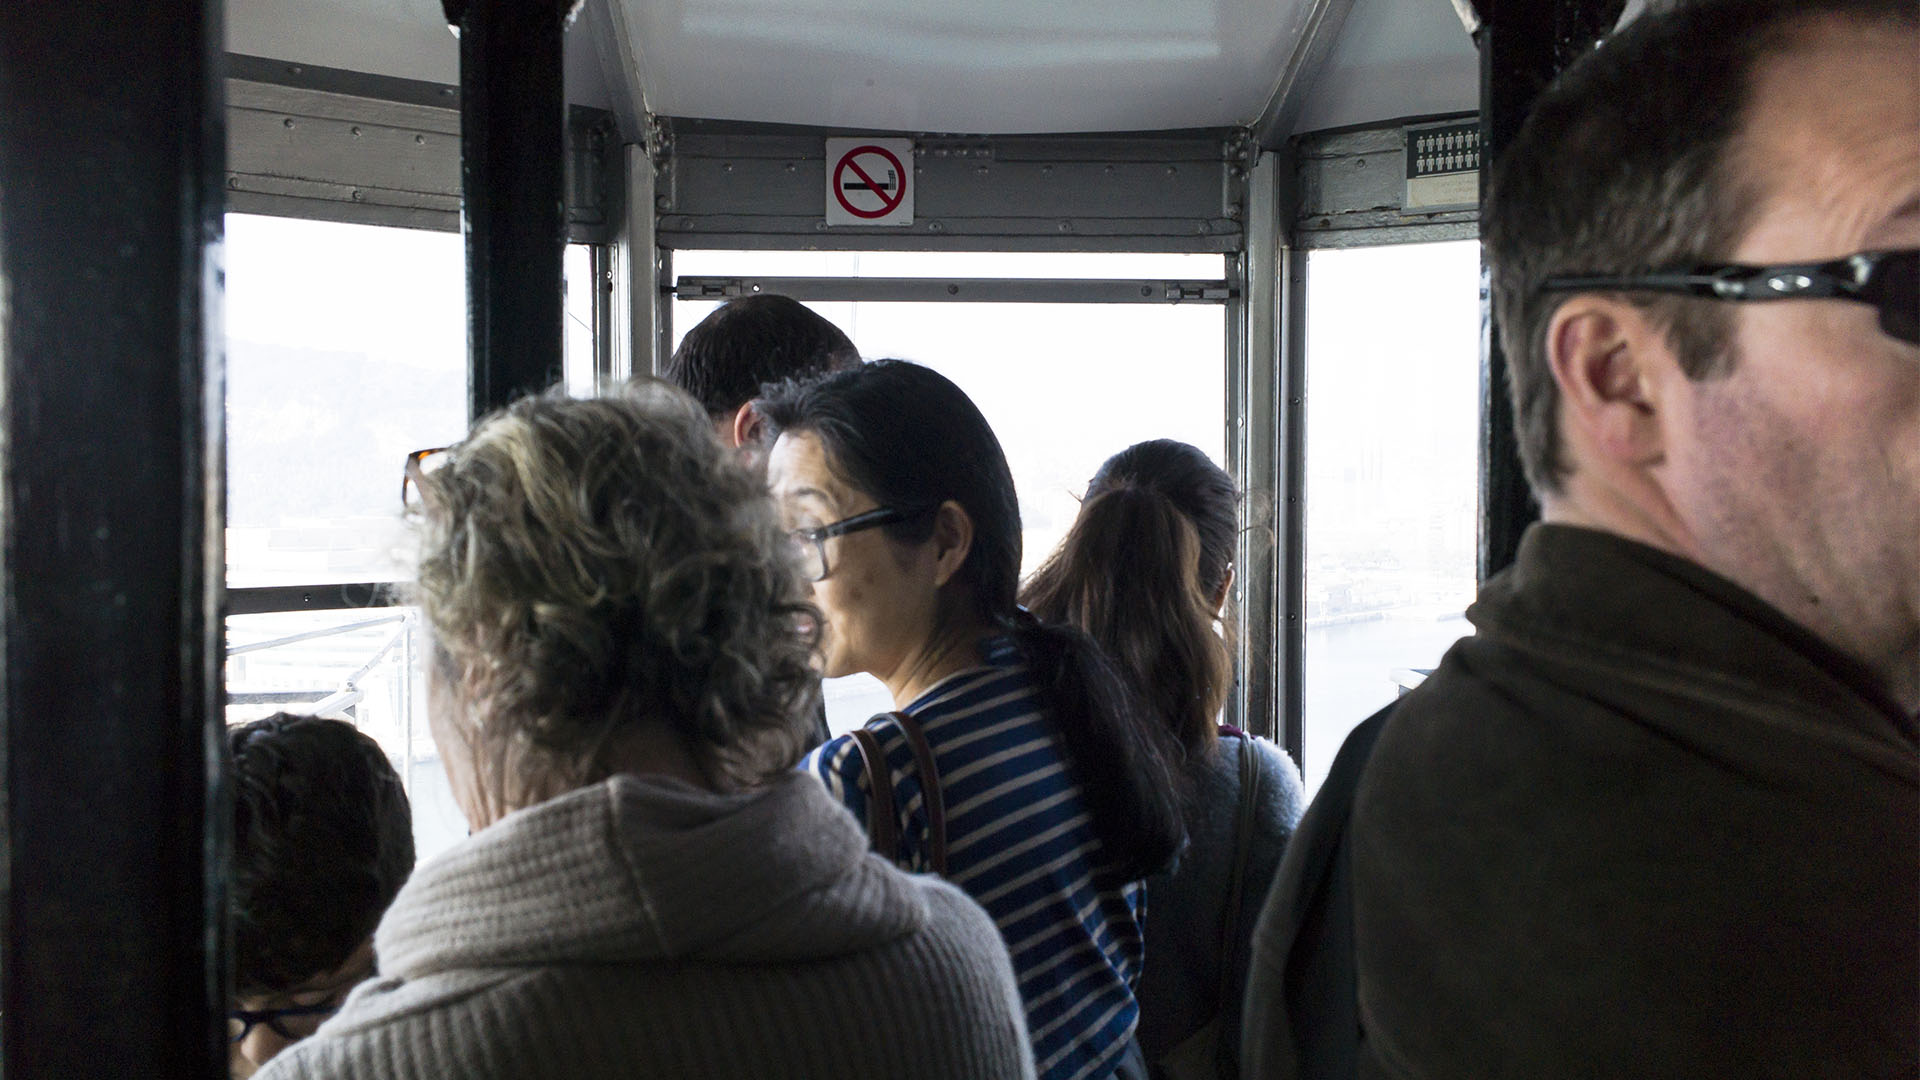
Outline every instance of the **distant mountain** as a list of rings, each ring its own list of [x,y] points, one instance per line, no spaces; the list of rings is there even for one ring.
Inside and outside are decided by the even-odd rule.
[[[412,449],[454,442],[465,429],[465,359],[445,371],[376,363],[364,353],[319,350],[234,339],[228,341],[227,401],[228,522],[235,527],[265,527],[303,520],[396,515],[404,457]]]

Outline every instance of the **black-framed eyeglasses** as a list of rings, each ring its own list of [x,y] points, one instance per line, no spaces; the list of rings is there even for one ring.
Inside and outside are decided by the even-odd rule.
[[[1920,344],[1920,248],[1859,253],[1828,262],[1759,266],[1739,264],[1712,264],[1626,275],[1568,275],[1549,278],[1541,285],[1542,292],[1599,291],[1650,291],[1733,301],[1757,301],[1821,298],[1843,299],[1873,305],[1878,311],[1880,329],[1888,335],[1911,344]]]
[[[402,489],[402,507],[410,509],[419,505],[421,500],[420,493],[425,477],[449,461],[448,446],[414,450],[408,454],[403,470]]]
[[[285,1020],[314,1017],[323,1018],[340,1011],[338,1002],[264,1010],[233,1010],[228,1013],[228,1031],[230,1042],[237,1044],[244,1041],[256,1026],[263,1024],[279,1036],[289,1040],[305,1038],[312,1031],[298,1032],[288,1030],[284,1025]]]
[[[858,514],[824,526],[791,530],[790,535],[800,562],[800,569],[807,581],[821,581],[828,575],[829,567],[824,541],[828,539],[912,519],[919,512],[906,512],[888,507],[883,507]]]

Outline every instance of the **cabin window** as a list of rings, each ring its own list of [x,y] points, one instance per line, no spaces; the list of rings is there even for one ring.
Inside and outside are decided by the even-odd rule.
[[[859,300],[806,303],[845,331],[867,359],[898,358],[923,363],[954,379],[978,405],[1002,442],[1021,498],[1025,573],[1035,569],[1063,538],[1075,516],[1087,482],[1105,458],[1137,441],[1166,437],[1190,442],[1226,464],[1226,305],[1219,303],[914,302]],[[1140,253],[677,251],[672,266],[684,277],[778,277],[1204,280],[1224,283],[1225,259],[1220,255]],[[862,674],[826,683],[829,725],[837,733],[894,707],[880,682]],[[671,310],[675,342],[719,304],[717,300],[677,300]]]
[[[1306,305],[1305,604],[1303,751],[1307,790],[1316,791],[1348,731],[1431,669],[1452,642],[1471,631],[1462,614],[1475,592],[1479,408],[1479,245],[1475,240],[1313,251],[1307,257]]]
[[[229,590],[407,580],[407,538],[400,518],[400,466],[409,450],[458,442],[468,428],[464,250],[458,233],[232,214],[227,216],[227,578]],[[317,712],[349,720],[380,742],[405,780],[412,800],[418,852],[425,858],[467,835],[427,728],[417,610],[400,605],[330,610],[269,611],[232,616],[227,621],[227,721],[236,724],[282,711]],[[565,381],[571,393],[592,394],[598,369],[591,248],[571,244],[566,253]]]
[[[226,548],[229,588],[399,579],[399,467],[409,450],[454,443],[466,428],[466,344],[463,246],[459,234],[230,214],[227,220],[227,379],[228,479]]]

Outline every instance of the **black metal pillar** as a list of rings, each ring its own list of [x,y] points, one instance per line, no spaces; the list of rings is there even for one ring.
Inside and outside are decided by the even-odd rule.
[[[0,1051],[10,1080],[99,1076],[218,1077],[226,1075],[224,917],[228,813],[221,781],[222,391],[221,255],[225,137],[222,0],[13,2],[0,4],[0,420],[4,428],[4,683],[0,693],[5,795],[4,952],[0,959]]]
[[[477,417],[523,395],[544,389],[561,379],[564,329],[563,258],[566,240],[565,171],[564,25],[572,0],[443,0],[446,15],[460,35],[462,114],[462,223],[467,255],[470,416]]]
[[[1474,33],[1481,64],[1481,192],[1487,192],[1493,164],[1511,143],[1535,100],[1555,76],[1616,25],[1626,0],[1473,0],[1472,8],[1479,24]],[[1513,562],[1522,533],[1539,516],[1518,457],[1506,362],[1492,311],[1489,272],[1483,256],[1481,279],[1482,319],[1479,576],[1482,582]]]

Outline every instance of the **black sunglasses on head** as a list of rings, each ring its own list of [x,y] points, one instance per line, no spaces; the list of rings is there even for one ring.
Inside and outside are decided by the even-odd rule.
[[[1858,253],[1828,262],[1763,266],[1736,264],[1711,264],[1625,275],[1566,275],[1549,278],[1540,286],[1541,292],[1648,291],[1731,301],[1835,298],[1870,304],[1877,309],[1882,332],[1910,344],[1920,344],[1920,248]]]

